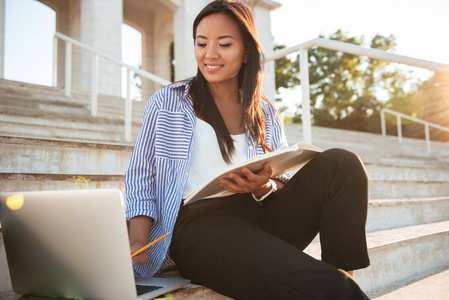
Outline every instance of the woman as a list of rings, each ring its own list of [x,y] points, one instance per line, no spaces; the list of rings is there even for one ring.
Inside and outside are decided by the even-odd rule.
[[[368,299],[347,272],[369,265],[365,234],[367,203],[367,177],[363,166],[356,154],[340,149],[327,150],[317,156],[291,178],[287,175],[271,178],[272,171],[269,162],[256,174],[243,168],[244,177],[233,173],[219,183],[234,195],[204,200],[185,206],[181,206],[182,198],[202,183],[231,164],[287,146],[281,120],[276,110],[261,94],[262,78],[260,59],[262,53],[251,12],[239,1],[220,0],[209,3],[194,20],[193,33],[198,71],[196,76],[186,81],[163,88],[150,98],[146,106],[143,125],[135,146],[126,176],[127,217],[130,227],[130,245],[133,252],[160,236],[173,230],[173,234],[134,258],[135,269],[142,276],[151,276],[160,270],[175,265],[183,276],[235,299]],[[315,260],[301,251],[314,239],[319,231],[322,248],[322,261]]]

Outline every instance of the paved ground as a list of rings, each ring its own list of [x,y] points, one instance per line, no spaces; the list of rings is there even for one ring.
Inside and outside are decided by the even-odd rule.
[[[419,277],[411,278],[405,282],[399,282],[388,290],[369,293],[370,298],[377,300],[449,300],[449,265],[446,265],[426,273],[420,275]]]

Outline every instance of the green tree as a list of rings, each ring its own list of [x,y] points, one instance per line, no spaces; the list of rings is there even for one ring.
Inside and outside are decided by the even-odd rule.
[[[308,50],[309,62],[309,77],[311,104],[311,110],[315,125],[365,131],[380,132],[380,111],[388,100],[408,98],[413,91],[405,92],[404,86],[411,76],[410,72],[399,69],[393,63],[317,47]],[[293,60],[284,58],[277,63],[276,75],[280,79],[276,83],[277,89],[281,87],[293,87],[299,83],[298,74],[298,63],[299,57]],[[393,52],[397,44],[393,35],[387,36],[377,35],[370,40],[370,48]],[[326,38],[358,45],[363,45],[363,38],[347,36],[341,29]],[[300,109],[299,107],[294,119],[300,120]],[[290,73],[284,69],[293,66]],[[383,96],[383,100],[379,102],[379,95]]]
[[[281,88],[291,88],[300,84],[300,81],[298,77],[299,69],[299,60],[292,60],[287,57],[282,57],[282,58],[275,60],[275,85],[278,96]],[[274,51],[282,49],[286,47],[285,45],[274,45]],[[276,97],[277,102],[282,100],[278,97]]]
[[[327,49],[316,47],[309,50],[309,58],[311,93],[311,105],[315,125],[365,131],[378,132],[380,127],[379,114],[385,102],[395,97],[404,97],[408,94],[404,90],[404,85],[410,78],[411,74],[397,68],[390,62],[358,56]],[[395,37],[391,35],[387,37],[376,34],[370,41],[371,48],[387,51],[393,51],[396,46]],[[349,37],[339,29],[327,38],[357,45],[363,45],[363,38]],[[384,102],[379,101],[379,95],[384,95]]]

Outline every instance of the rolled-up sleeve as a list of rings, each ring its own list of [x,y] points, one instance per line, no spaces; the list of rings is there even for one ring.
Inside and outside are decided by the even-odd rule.
[[[126,216],[127,220],[140,215],[151,217],[156,222],[157,222],[155,177],[155,158],[154,154],[155,150],[154,145],[155,145],[156,129],[158,111],[156,95],[153,95],[148,101],[145,108],[142,127],[135,144],[127,171],[125,177]]]
[[[270,120],[272,128],[271,145],[272,150],[274,151],[285,148],[288,148],[288,142],[285,133],[284,129],[283,122],[278,112],[272,107],[267,104],[266,103],[266,107],[269,112],[266,112],[267,120]],[[287,173],[278,176],[272,177],[285,183],[292,177],[292,173]]]

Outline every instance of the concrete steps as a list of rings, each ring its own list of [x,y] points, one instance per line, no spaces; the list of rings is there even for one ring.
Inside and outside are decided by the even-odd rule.
[[[120,144],[90,143],[83,141],[74,141],[51,139],[42,139],[0,136],[0,146],[1,150],[0,161],[0,173],[29,173],[64,174],[71,174],[122,175],[126,171],[133,147],[132,145]]]
[[[132,149],[131,144],[119,144],[93,143],[82,141],[73,141],[9,137],[0,137],[0,144],[2,148],[2,156],[0,160],[0,171],[6,173],[35,173],[95,175],[115,175],[124,174],[127,167]],[[392,198],[435,197],[449,195],[449,172],[444,169],[376,164],[368,163],[367,168],[370,180],[370,199],[377,199]],[[48,161],[57,162],[48,164]],[[114,160],[113,164],[109,163]]]
[[[448,290],[449,282],[449,265],[443,265],[428,271],[413,275],[403,280],[396,281],[394,285],[386,289],[374,290],[368,293],[371,299],[382,300],[395,300],[399,299],[418,300],[428,299],[449,300],[449,294]]]
[[[66,119],[61,116],[53,117],[31,116],[27,116],[0,114],[1,134],[6,135],[33,137],[50,138],[54,137],[62,139],[74,139],[92,141],[115,142],[120,142],[124,140],[124,125],[113,122],[105,123],[101,123],[101,121],[87,122]],[[137,136],[141,126],[133,126],[132,131],[132,136]]]
[[[7,173],[0,173],[0,189],[4,192],[29,191],[58,190],[89,189],[112,188],[118,188],[124,191],[124,175],[95,175],[73,174],[47,174]]]
[[[439,166],[432,167],[428,166],[424,166],[420,167],[416,166],[398,165],[399,164],[394,165],[378,163],[365,163],[365,167],[369,175],[370,179],[382,180],[423,181],[449,181],[449,173],[447,169],[442,168]]]
[[[449,196],[444,196],[446,197],[399,199],[373,199],[369,200],[368,214],[366,228],[367,232],[372,232],[403,227],[411,226],[419,224],[425,224],[445,221],[449,219]]]
[[[370,195],[367,228],[372,265],[367,269],[356,272],[356,279],[368,294],[378,296],[394,290],[399,282],[408,282],[420,274],[430,274],[441,265],[448,265],[449,213],[449,144],[432,141],[432,153],[427,155],[425,141],[407,138],[400,144],[395,137],[376,134],[316,127],[312,127],[313,143],[323,148],[343,147],[358,153],[364,162],[370,179]],[[113,187],[123,189],[123,179],[134,143],[124,143],[123,122],[124,100],[117,97],[99,97],[99,118],[92,118],[89,111],[90,94],[74,90],[72,98],[65,97],[62,90],[4,80],[0,80],[0,190],[7,191],[72,189],[76,187],[91,188],[104,188]],[[206,288],[193,285],[172,293],[174,299],[227,299]],[[10,290],[9,280],[4,253],[3,244],[0,240],[0,292]],[[135,138],[142,122],[143,102],[133,102],[133,138]],[[290,145],[302,139],[302,126],[295,124],[285,124],[286,132]],[[319,243],[312,243],[307,250],[317,258],[320,254]]]
[[[91,140],[120,141],[124,140],[124,122],[125,102],[124,98],[101,95],[98,96],[98,117],[91,117],[90,108],[91,102],[89,93],[74,90],[71,97],[67,97],[62,89],[36,85],[0,79],[0,134],[27,136],[75,138]],[[144,102],[133,101],[133,121],[134,125],[133,136],[135,138],[142,123]],[[116,125],[98,129],[98,124],[112,124]],[[94,128],[93,132],[83,132],[86,126]],[[70,134],[63,129],[71,129]],[[123,135],[117,135],[117,132],[123,132]],[[103,134],[98,134],[98,130]]]
[[[371,232],[367,234],[367,240],[370,256],[371,266],[365,269],[357,270],[354,277],[364,291],[368,292],[377,290],[416,274],[428,271],[441,266],[449,264],[449,221],[447,221],[398,228],[381,231]],[[304,252],[319,260],[321,255],[321,250],[319,242],[313,242]]]

